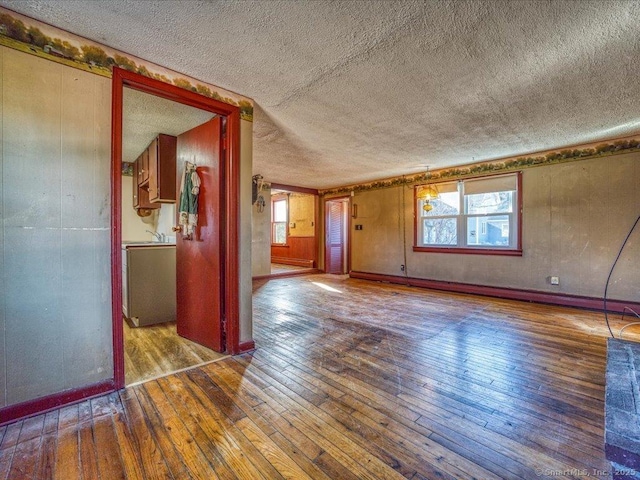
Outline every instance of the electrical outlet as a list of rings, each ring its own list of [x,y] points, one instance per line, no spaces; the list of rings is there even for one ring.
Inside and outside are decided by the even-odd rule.
[[[549,283],[552,285],[559,285],[559,277],[557,276],[550,276],[549,279]]]

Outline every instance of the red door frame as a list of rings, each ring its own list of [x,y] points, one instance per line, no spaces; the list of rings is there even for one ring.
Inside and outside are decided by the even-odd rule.
[[[123,87],[127,87],[227,117],[226,146],[223,162],[225,193],[223,211],[223,245],[224,299],[223,320],[226,324],[226,353],[235,354],[240,353],[239,336],[239,231],[240,127],[240,111],[238,107],[221,102],[187,90],[116,67],[113,70],[112,88],[111,203],[112,207],[111,216],[112,301],[114,380],[116,388],[123,388],[125,383],[123,326],[122,321],[121,224],[121,200],[122,184],[121,175],[122,147]]]
[[[344,195],[342,196],[333,197],[325,199],[324,206],[324,247],[325,251],[324,262],[324,271],[327,272],[327,260],[329,248],[327,242],[327,228],[329,221],[328,216],[327,203],[333,201],[342,201],[346,203],[347,207],[346,211],[347,219],[346,245],[345,245],[347,260],[345,267],[346,273],[351,272],[351,237],[352,215],[352,210],[351,195]]]

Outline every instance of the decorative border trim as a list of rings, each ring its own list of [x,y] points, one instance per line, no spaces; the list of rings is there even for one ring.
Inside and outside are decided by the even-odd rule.
[[[0,409],[0,426],[22,419],[47,412],[64,406],[115,391],[116,387],[114,381],[110,379],[86,387],[69,390],[25,402],[13,405]]]
[[[241,119],[253,122],[253,101],[249,98],[169,69],[66,31],[4,8],[0,6],[0,44],[13,49],[74,68],[112,79],[112,70],[114,66],[164,82],[240,108]]]
[[[407,176],[402,176],[365,183],[322,190],[318,191],[321,196],[358,192],[422,183],[433,183],[437,181],[454,180],[509,172],[526,168],[557,164],[640,151],[640,140],[632,137],[627,137],[616,140],[612,140],[556,149],[541,152],[527,156],[509,157],[490,161],[471,164],[464,166],[443,169]]]
[[[398,276],[364,272],[352,271],[349,277],[359,279],[386,282],[437,290],[460,293],[471,294],[554,305],[603,311],[603,300],[599,298],[549,292],[478,285]],[[618,300],[607,300],[608,311],[621,314],[626,306],[636,310],[640,307],[640,303]]]

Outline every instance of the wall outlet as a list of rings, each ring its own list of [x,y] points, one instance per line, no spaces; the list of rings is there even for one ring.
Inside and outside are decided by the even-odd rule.
[[[559,285],[559,277],[557,276],[550,276],[549,279],[549,283],[552,285]]]

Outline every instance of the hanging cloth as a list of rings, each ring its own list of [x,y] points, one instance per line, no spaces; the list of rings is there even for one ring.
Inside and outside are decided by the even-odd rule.
[[[184,173],[181,180],[180,191],[179,214],[179,224],[182,228],[182,235],[187,238],[191,238],[198,221],[198,197],[201,182],[195,164],[187,161],[185,165]]]

